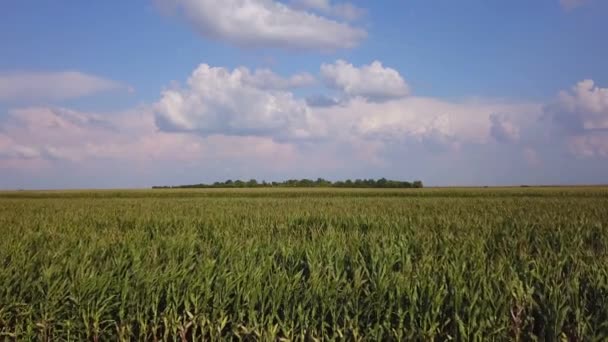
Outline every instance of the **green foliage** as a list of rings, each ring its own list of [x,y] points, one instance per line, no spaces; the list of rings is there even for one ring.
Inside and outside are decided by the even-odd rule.
[[[605,188],[517,188],[507,189],[441,189],[403,190],[289,189],[30,192],[0,192],[0,340],[346,340],[549,340],[604,340],[608,339],[608,194]]]
[[[362,179],[331,182],[319,177],[316,181],[308,179],[294,179],[281,182],[274,182],[268,183],[264,181],[260,183],[253,179],[246,182],[238,180],[236,181],[228,180],[224,182],[216,182],[212,184],[200,184],[173,186],[154,186],[153,189],[165,189],[212,188],[252,188],[269,187],[306,188],[323,187],[346,188],[423,188],[423,182],[418,180],[413,182],[388,180],[384,178],[378,180],[370,179]]]

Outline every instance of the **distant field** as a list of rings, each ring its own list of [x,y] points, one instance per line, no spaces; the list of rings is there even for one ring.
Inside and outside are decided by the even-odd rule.
[[[266,188],[206,189],[152,189],[98,190],[50,190],[0,191],[0,198],[114,198],[201,197],[328,197],[457,197],[509,197],[568,196],[587,197],[608,196],[608,186],[546,186],[544,187],[435,187],[419,189],[371,189],[361,188],[357,189],[339,188]]]
[[[0,191],[0,337],[12,340],[251,340],[448,340],[607,340],[608,332],[608,187],[356,189],[259,189],[47,191]]]

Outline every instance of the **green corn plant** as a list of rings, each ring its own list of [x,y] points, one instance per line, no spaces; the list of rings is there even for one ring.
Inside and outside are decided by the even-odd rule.
[[[608,211],[608,189],[594,188],[343,190],[296,189],[36,192],[0,193],[0,338],[15,340],[208,340],[322,340],[579,340],[602,341],[608,337]]]

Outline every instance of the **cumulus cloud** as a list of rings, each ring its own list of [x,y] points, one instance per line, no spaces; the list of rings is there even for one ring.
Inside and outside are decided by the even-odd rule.
[[[98,114],[80,112],[64,108],[46,107],[27,107],[10,110],[8,118],[0,123],[0,130],[11,139],[6,148],[14,149],[21,146],[23,151],[29,151],[27,155],[31,158],[36,158],[50,160],[67,160],[76,162],[92,158],[128,159],[141,160],[158,156],[166,153],[167,149],[179,156],[178,149],[189,150],[189,144],[179,136],[169,137],[163,134],[156,134],[151,138],[151,134],[156,131],[151,114],[149,119],[138,111],[123,113],[110,119]],[[23,154],[4,155],[2,159],[19,159],[27,156]]]
[[[251,73],[247,68],[242,67],[238,69],[242,75],[243,83],[247,84],[247,85],[261,89],[276,90],[283,90],[304,87],[310,86],[316,83],[315,77],[308,73],[299,73],[287,78],[282,77],[279,75],[268,69],[258,69]]]
[[[510,119],[514,122],[524,122],[540,114],[539,106],[534,104],[515,104],[497,101],[464,101],[460,102],[413,96],[385,102],[371,102],[361,98],[356,98],[340,106],[332,107],[318,108],[314,111],[317,116],[324,118],[332,137],[347,135],[368,139],[398,142],[409,141],[417,141],[424,144],[432,145],[435,150],[440,146],[457,149],[460,144],[484,144],[489,142],[492,136],[492,123],[491,118],[495,112],[508,113]]]
[[[399,160],[416,160],[420,173],[446,165],[459,165],[462,175],[471,173],[498,153],[502,155],[500,167],[515,162],[514,169],[526,167],[542,176],[542,169],[572,156],[565,151],[581,157],[580,163],[597,162],[598,157],[608,158],[608,132],[606,122],[606,91],[590,81],[581,82],[571,89],[560,93],[550,105],[482,99],[456,101],[416,96],[401,96],[378,101],[378,97],[351,87],[351,96],[344,90],[342,99],[320,94],[318,98],[300,98],[289,89],[309,85],[315,78],[304,73],[284,78],[270,70],[229,69],[202,64],[195,69],[185,84],[166,89],[155,104],[118,113],[88,113],[57,107],[31,107],[12,109],[0,122],[0,169],[18,169],[28,165],[40,169],[40,163],[82,165],[97,161],[119,164],[161,166],[179,162],[180,169],[187,167],[213,169],[218,176],[258,178],[280,169],[279,179],[288,174],[295,177],[326,176],[335,171],[339,178],[344,176],[344,169],[360,170],[360,176],[369,176],[372,170],[411,170],[412,166]],[[437,170],[434,180],[446,176]]]
[[[358,7],[349,2],[333,3],[329,0],[292,0],[291,3],[293,7],[301,9],[309,9],[317,11],[324,14],[341,18],[351,21],[358,19],[365,14],[365,10]]]
[[[339,60],[332,64],[323,64],[321,67],[321,74],[328,87],[338,90],[348,97],[362,97],[372,101],[382,101],[404,97],[409,94],[409,87],[398,71],[387,67],[384,67],[380,61],[375,61],[368,65],[357,67],[343,60]]]
[[[608,134],[600,132],[596,132],[585,135],[570,136],[567,140],[567,145],[571,152],[577,156],[589,158],[598,157],[608,158]]]
[[[148,107],[136,108],[127,111],[100,114],[80,112],[64,108],[46,107],[28,107],[10,110],[7,116],[0,119],[0,188],[126,187],[189,183],[227,179],[247,179],[252,178],[281,179],[288,175],[303,177],[312,175],[327,176],[327,170],[341,169],[351,161],[346,155],[336,155],[332,147],[303,150],[296,145],[288,142],[279,142],[268,136],[233,136],[220,134],[209,136],[161,131],[157,128],[153,111]]]
[[[253,76],[246,68],[239,68],[232,71],[219,67],[211,67],[203,63],[192,74],[188,80],[186,88],[181,89],[177,88],[164,91],[160,100],[155,106],[157,122],[162,130],[194,132],[204,135],[222,134],[235,135],[271,136],[279,139],[292,138],[307,138],[315,134],[310,110],[304,100],[297,99],[291,92],[269,89],[268,84],[274,82],[258,81],[263,78]]]
[[[502,142],[516,142],[519,138],[519,128],[510,121],[506,115],[494,114],[490,116],[491,126],[490,130],[491,134],[497,141]]]
[[[524,125],[542,111],[537,104],[514,104],[497,101],[473,101],[455,102],[423,97],[389,97],[405,94],[406,84],[396,71],[382,67],[380,62],[361,68],[343,77],[342,66],[352,71],[348,63],[340,61],[333,66],[324,66],[327,76],[335,74],[335,84],[339,84],[350,97],[338,99],[322,95],[304,100],[285,89],[289,79],[278,81],[266,81],[279,76],[269,71],[257,73],[241,67],[233,70],[201,64],[192,74],[184,87],[177,87],[164,91],[155,106],[156,121],[159,128],[167,132],[189,132],[204,136],[218,135],[239,136],[259,136],[270,137],[278,141],[328,140],[350,142],[360,139],[397,142],[417,141],[440,151],[443,147],[456,148],[463,143],[486,143],[492,138],[504,142],[514,142],[519,136],[519,126]],[[389,89],[380,94],[381,84],[387,84]],[[504,113],[499,116],[493,113]]]
[[[594,80],[584,80],[572,87],[570,91],[561,91],[556,101],[548,106],[547,110],[560,125],[569,130],[581,131],[582,130],[603,130],[608,129],[608,88],[601,88],[595,85]]]
[[[278,1],[269,0],[158,0],[164,8],[171,7],[176,8],[187,21],[202,35],[206,37],[227,42],[244,47],[266,47],[308,50],[331,50],[356,47],[367,35],[365,31],[347,24],[305,11],[290,7]]]
[[[604,157],[608,156],[608,110],[608,88],[603,88],[596,86],[593,80],[583,80],[569,90],[561,91],[555,101],[544,107],[544,119],[549,118],[557,129],[554,135],[565,140],[570,151],[576,155],[586,157],[591,157],[595,156]]]
[[[5,168],[9,165],[24,165],[15,162],[36,160],[40,162],[67,162],[79,164],[93,160],[117,161],[123,163],[148,163],[174,161],[186,164],[203,160],[211,161],[251,158],[272,159],[277,166],[287,164],[298,156],[290,144],[279,143],[268,137],[242,137],[219,135],[204,137],[195,135],[170,133],[158,130],[152,110],[148,108],[138,108],[123,112],[102,115],[52,107],[27,107],[10,110],[7,118],[0,122],[0,167]]]
[[[116,90],[131,90],[129,87],[119,82],[114,81],[76,71],[63,71],[61,72],[22,72],[0,73],[0,101],[37,101],[41,100],[46,101],[53,101],[77,98],[87,96],[98,93]]]

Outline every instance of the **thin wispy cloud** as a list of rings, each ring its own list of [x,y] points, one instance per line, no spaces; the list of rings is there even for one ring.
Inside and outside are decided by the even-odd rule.
[[[564,10],[569,11],[573,10],[586,4],[592,0],[560,0],[560,5]]]
[[[100,93],[114,91],[118,91],[133,92],[132,88],[122,83],[97,76],[75,71],[22,72],[16,72],[6,71],[0,73],[0,101],[7,102],[57,101],[78,98]]]

